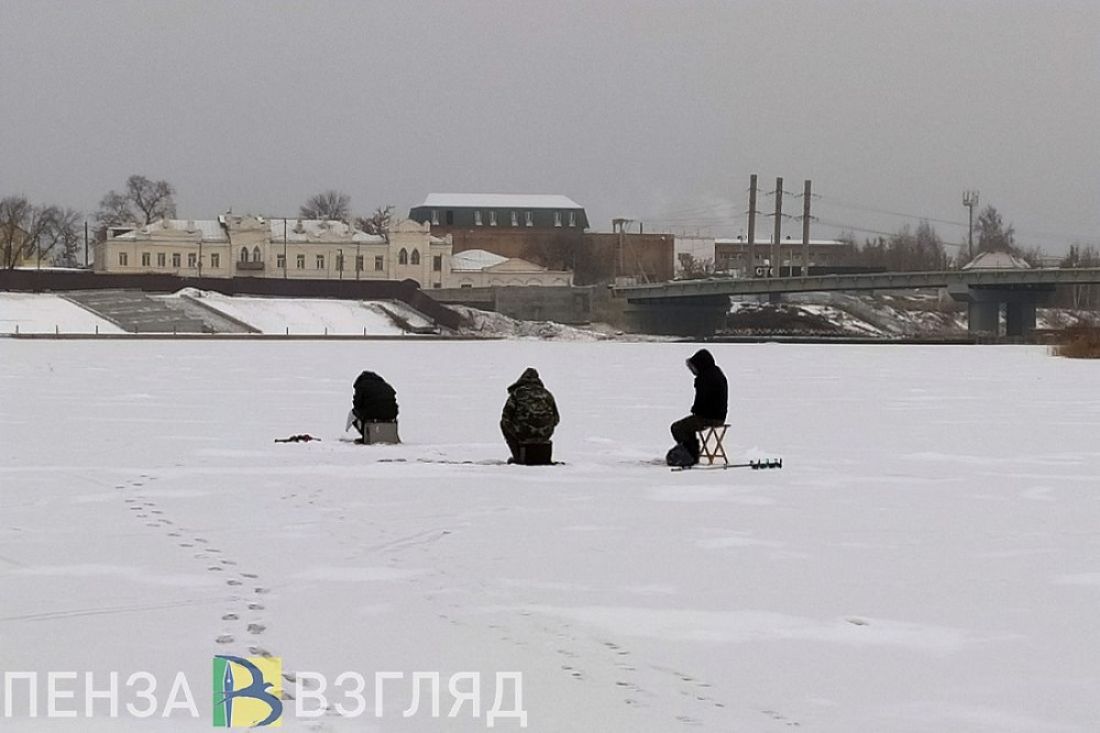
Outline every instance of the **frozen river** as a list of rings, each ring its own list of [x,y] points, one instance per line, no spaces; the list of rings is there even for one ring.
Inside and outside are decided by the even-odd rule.
[[[40,716],[30,720],[25,683],[18,683],[3,730],[208,730],[212,655],[276,655],[287,672],[360,673],[367,679],[368,716],[301,721],[288,700],[283,726],[292,730],[484,731],[496,672],[521,672],[528,729],[538,731],[970,731],[1046,733],[1097,730],[1100,677],[1100,375],[1097,364],[1049,357],[1042,348],[724,345],[712,348],[732,387],[728,449],[733,458],[783,457],[784,469],[673,472],[652,462],[670,447],[667,426],[691,404],[690,345],[516,341],[476,343],[316,342],[0,341],[0,672],[37,672]],[[149,670],[167,687],[178,670],[191,680],[201,718],[107,718],[46,721],[46,674],[56,669],[101,674]],[[528,364],[538,368],[564,416],[555,439],[555,468],[507,467],[497,425],[507,386]],[[403,446],[363,447],[341,440],[353,380],[362,368],[379,372],[397,388]],[[423,711],[406,718],[416,671],[480,672],[485,683],[480,717]],[[382,718],[374,715],[373,675],[401,671],[405,680],[388,682]],[[275,445],[272,439],[298,433],[318,435],[320,443]],[[84,711],[81,686],[66,706]],[[497,729],[518,729],[516,719],[499,719]]]

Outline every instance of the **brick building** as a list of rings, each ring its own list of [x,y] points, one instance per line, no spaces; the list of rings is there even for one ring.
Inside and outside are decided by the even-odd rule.
[[[572,270],[575,284],[584,285],[611,280],[620,275],[644,281],[664,281],[673,277],[673,237],[666,235],[588,233],[589,222],[585,209],[570,198],[560,195],[492,194],[448,194],[432,193],[421,204],[410,209],[409,219],[430,224],[433,235],[450,236],[454,254],[469,250],[482,250],[505,257],[525,260],[556,271]]]

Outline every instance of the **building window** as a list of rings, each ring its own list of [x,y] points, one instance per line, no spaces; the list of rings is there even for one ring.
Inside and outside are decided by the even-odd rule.
[[[127,266],[128,262],[128,257],[126,252],[119,252],[118,258],[120,266]]]
[[[342,272],[344,269],[344,258],[342,253],[338,253],[336,257],[336,270]]]
[[[562,227],[562,217],[560,211],[555,211],[553,219],[555,227]]]
[[[525,212],[525,224],[527,227],[531,227],[534,225],[533,216],[533,212],[529,210]]]
[[[262,262],[262,256],[261,251],[258,247],[254,247],[252,254],[252,261],[256,263]]]
[[[472,284],[470,283],[462,283],[459,288],[472,288]]]
[[[285,269],[286,265],[286,260],[284,254],[277,254],[276,259],[276,265],[278,269]]]
[[[166,254],[162,252],[157,253],[157,267],[166,267]]]
[[[356,255],[356,264],[355,268],[357,272],[363,271],[364,267],[364,257],[361,255]]]
[[[480,226],[482,225],[482,212],[479,210],[474,210],[474,221],[475,225]]]
[[[141,258],[141,262],[142,266],[147,267],[151,265],[151,256],[149,252],[143,252]]]
[[[296,257],[296,269],[305,269],[305,262],[306,258],[304,254],[298,254]]]
[[[172,267],[177,268],[181,266],[181,253],[172,253]]]
[[[416,265],[420,265],[420,255],[418,249],[413,249],[410,260],[410,264],[415,266]]]
[[[408,252],[403,248],[399,251],[398,260],[399,265],[408,265]]]
[[[246,247],[241,247],[239,259],[242,262],[249,262],[249,255],[248,251]]]
[[[438,210],[432,208],[431,213],[431,218],[430,220],[432,225],[438,225],[439,223]]]
[[[433,258],[433,271],[438,272],[442,272],[442,255],[435,255]]]
[[[496,226],[497,222],[496,211],[492,209],[489,213],[489,222],[490,226]]]
[[[188,267],[193,268],[197,267],[197,253],[188,253]]]
[[[454,214],[453,210],[447,210],[446,213],[446,223],[448,226],[453,225],[454,221]]]
[[[380,272],[384,270],[384,255],[376,255],[374,264],[375,266],[375,270]]]
[[[217,253],[213,253],[210,255],[211,261],[211,267],[216,268],[220,268],[220,255]]]
[[[443,285],[439,282],[435,282],[432,287],[435,289],[441,289]]]
[[[315,260],[315,269],[321,270],[325,269],[325,259],[324,255],[316,255]]]
[[[576,213],[573,211],[569,211],[569,227],[576,227]]]
[[[518,213],[514,210],[510,212],[511,226],[515,227],[518,226]]]

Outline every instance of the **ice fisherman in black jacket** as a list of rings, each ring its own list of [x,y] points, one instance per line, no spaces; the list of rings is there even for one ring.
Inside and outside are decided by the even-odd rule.
[[[696,432],[705,428],[724,424],[727,415],[728,389],[726,377],[708,350],[702,348],[686,361],[688,367],[695,376],[694,384],[695,396],[690,415],[671,424],[671,432],[675,441],[686,448],[697,463],[700,455],[700,447]]]

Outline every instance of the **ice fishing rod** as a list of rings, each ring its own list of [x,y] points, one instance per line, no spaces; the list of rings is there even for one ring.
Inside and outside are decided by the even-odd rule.
[[[752,460],[747,463],[735,464],[728,464],[727,468],[751,468],[752,470],[781,469],[783,466],[783,458],[771,459]]]
[[[732,464],[713,464],[707,465],[697,464],[693,466],[679,467],[673,467],[672,471],[705,470],[710,470],[740,468],[749,468],[753,470],[782,469],[783,465],[783,458],[775,458],[773,459],[767,459],[753,460],[746,463]]]

